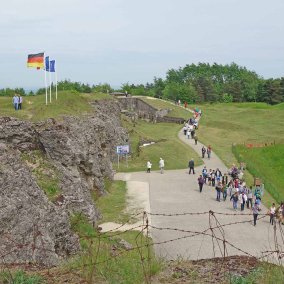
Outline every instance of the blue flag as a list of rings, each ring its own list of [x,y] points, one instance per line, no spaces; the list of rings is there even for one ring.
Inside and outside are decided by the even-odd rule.
[[[55,60],[51,60],[49,63],[49,68],[50,72],[55,72]]]
[[[45,70],[49,72],[50,67],[49,56],[45,57]]]

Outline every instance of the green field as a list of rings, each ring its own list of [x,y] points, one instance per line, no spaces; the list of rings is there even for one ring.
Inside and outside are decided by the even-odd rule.
[[[45,104],[45,95],[29,96],[23,97],[23,101],[22,110],[15,111],[12,104],[12,97],[0,97],[0,116],[9,116],[16,117],[21,119],[34,121],[38,121],[46,119],[50,117],[57,118],[63,115],[76,115],[78,116],[92,111],[92,108],[89,102],[94,100],[103,99],[112,99],[112,97],[106,94],[99,93],[87,94],[81,94],[74,91],[62,91],[58,93],[58,98],[59,99],[55,100],[55,94],[53,94],[52,103]]]
[[[265,187],[278,202],[279,203],[284,200],[284,177],[283,173],[284,169],[284,144],[280,145],[268,146],[261,148],[248,148],[244,146],[239,145],[234,148],[234,152],[239,159],[245,162],[249,171],[255,176],[261,177],[265,185]]]
[[[188,162],[191,158],[195,159],[197,165],[203,164],[201,160],[195,152],[187,145],[180,141],[177,135],[179,130],[181,129],[181,125],[168,123],[158,123],[156,124],[150,123],[140,120],[134,124],[126,117],[123,117],[122,121],[124,127],[128,129],[130,135],[131,149],[131,157],[128,161],[128,166],[127,168],[125,159],[121,160],[119,170],[115,164],[116,169],[123,172],[136,171],[141,171],[146,170],[146,164],[149,159],[152,163],[152,170],[158,170],[158,163],[161,156],[165,161],[165,170],[170,169],[182,169],[187,168]],[[139,144],[143,142],[156,142],[155,144],[144,147],[139,147]]]
[[[197,134],[201,142],[206,145],[211,145],[216,153],[229,168],[234,163],[238,163],[237,159],[232,151],[232,145],[252,143],[250,144],[262,144],[274,142],[277,144],[284,144],[284,103],[273,106],[263,103],[218,103],[214,104],[209,104],[197,105],[202,110],[202,116]],[[176,116],[184,117],[185,110],[181,107],[175,106],[166,101],[146,99],[148,103],[156,107],[172,108]],[[245,178],[248,184],[253,184],[253,175],[263,178],[260,171],[259,173],[245,171]],[[265,178],[266,183],[272,183],[272,179],[281,180],[279,171],[275,173],[271,179],[269,176]],[[264,200],[265,204],[269,205],[272,201],[271,197],[266,194]],[[280,195],[283,185],[275,185]],[[250,162],[256,164],[262,163],[262,159]],[[192,105],[189,108],[194,109],[196,105]],[[277,194],[272,192],[275,198]],[[271,185],[271,192],[273,190]]]

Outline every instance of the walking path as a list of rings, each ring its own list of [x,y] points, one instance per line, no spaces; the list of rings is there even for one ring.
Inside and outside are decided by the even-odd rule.
[[[215,188],[205,185],[201,194],[199,191],[197,179],[204,165],[196,168],[196,174],[189,175],[187,170],[165,170],[164,174],[157,172],[118,173],[114,179],[126,180],[133,206],[138,205],[141,209],[156,215],[151,215],[151,234],[154,243],[159,243],[154,246],[155,254],[169,260],[182,258],[194,260],[215,257],[224,255],[224,249],[226,255],[243,255],[247,252],[251,256],[261,257],[264,251],[282,250],[281,246],[275,246],[275,236],[282,242],[280,232],[274,233],[274,227],[270,225],[268,216],[264,217],[253,227],[252,218],[252,212],[246,208],[243,213],[234,211],[228,195],[227,201],[217,202]],[[209,170],[218,168],[223,172],[227,171],[226,167],[213,151],[210,160],[204,158],[204,163]],[[180,139],[191,147],[200,155],[203,144],[194,145],[194,139],[187,139],[182,130],[178,134]],[[208,213],[197,215],[182,215],[186,212],[208,212],[210,211],[235,215],[225,215],[215,214],[216,218]],[[265,214],[268,210],[262,206],[261,214]],[[211,237],[212,233],[219,238],[218,242]],[[112,227],[103,227],[103,231],[117,225],[112,223]],[[220,228],[220,224],[231,224]],[[204,230],[206,234],[195,234]],[[137,228],[139,222],[132,225]],[[275,261],[275,254],[270,261]],[[247,223],[237,223],[245,221]]]

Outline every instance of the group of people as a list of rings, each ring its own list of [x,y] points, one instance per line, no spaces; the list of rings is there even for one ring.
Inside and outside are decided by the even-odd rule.
[[[206,149],[204,145],[201,150],[201,154],[203,159],[205,158],[205,155],[206,153],[209,160],[211,157],[212,149],[211,145],[208,145],[208,146]]]
[[[195,143],[196,146],[197,144],[198,138],[196,134],[196,131],[198,127],[198,120],[197,122],[196,118],[191,118],[184,124],[183,131],[184,135],[189,139],[194,139]]]
[[[163,174],[164,172],[165,162],[163,158],[160,158],[159,162],[158,166],[159,164],[160,173]],[[146,164],[147,172],[147,173],[151,173],[152,164],[150,160],[148,160]]]
[[[232,201],[234,210],[238,210],[238,204],[240,204],[240,210],[243,211],[247,208],[252,210],[253,216],[253,223],[255,227],[257,221],[258,215],[261,210],[261,202],[264,191],[261,186],[255,186],[254,190],[252,186],[247,186],[243,179],[243,174],[242,170],[233,165],[228,172],[222,173],[218,168],[214,170],[210,169],[208,170],[205,165],[201,174],[197,180],[200,193],[202,191],[204,184],[211,186],[216,189],[216,201],[221,202],[221,195],[223,201],[226,201],[228,196],[230,197],[230,201]],[[276,212],[276,208],[274,202],[268,212],[270,216],[270,222],[273,226],[275,220]],[[280,212],[281,210],[284,219],[284,203],[280,208]]]
[[[15,110],[20,110],[22,109],[23,97],[20,95],[15,94],[12,99],[12,103],[14,107]]]

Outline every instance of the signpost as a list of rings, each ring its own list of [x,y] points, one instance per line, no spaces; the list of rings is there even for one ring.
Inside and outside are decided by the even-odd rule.
[[[120,155],[125,155],[126,157],[126,163],[128,168],[128,159],[129,149],[129,145],[121,145],[116,147],[116,152],[118,156],[118,170],[119,168],[119,159]]]

